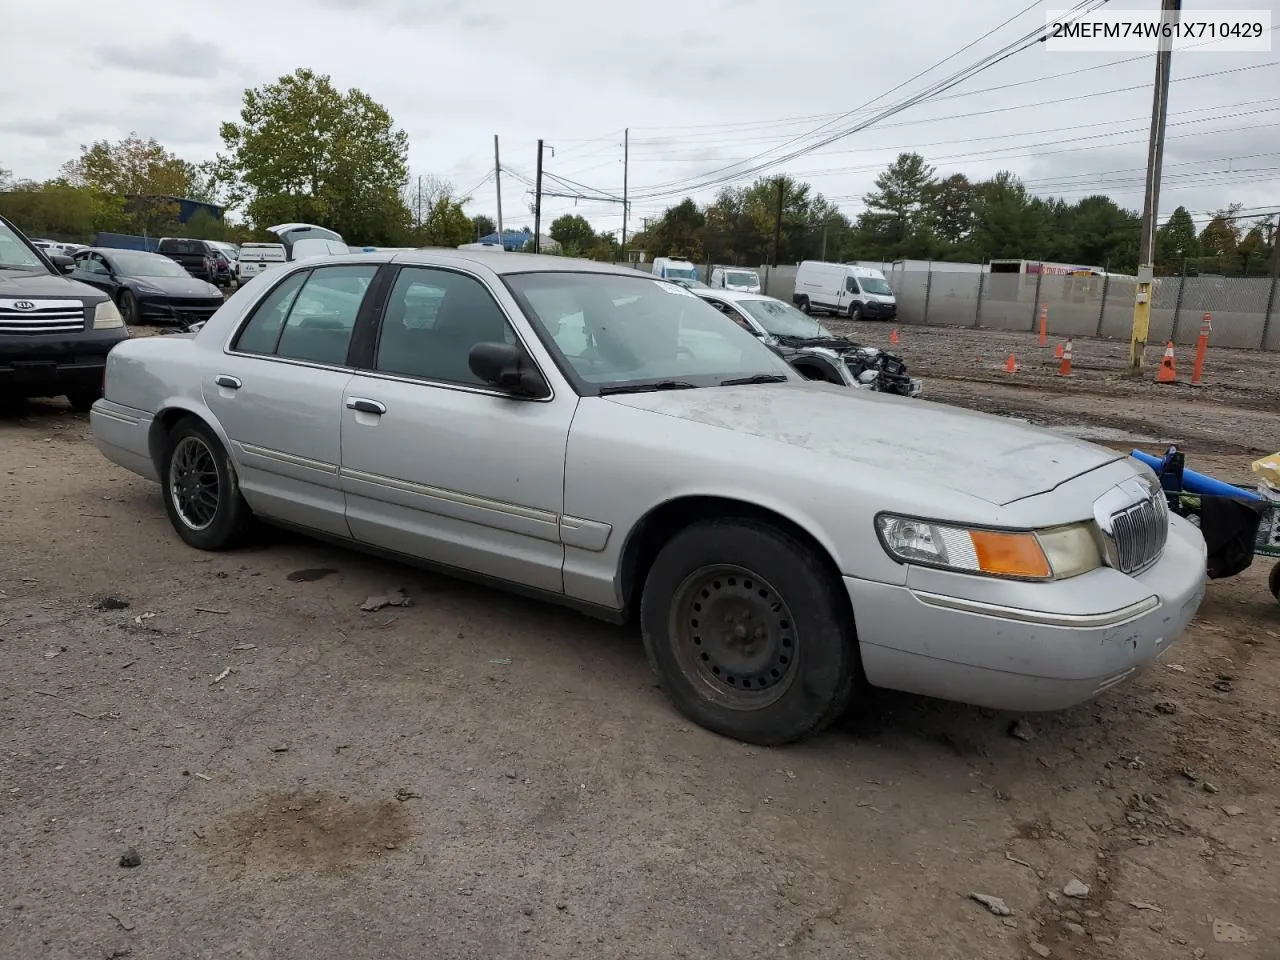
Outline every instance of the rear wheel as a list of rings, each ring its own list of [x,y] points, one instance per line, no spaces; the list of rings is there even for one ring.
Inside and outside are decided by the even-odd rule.
[[[799,741],[819,732],[844,711],[852,692],[857,660],[856,638],[836,581],[810,549],[776,527],[748,520],[717,520],[694,524],[672,538],[660,551],[645,581],[641,603],[641,627],[651,666],[678,710],[695,722],[725,736],[762,746]]]
[[[188,545],[205,550],[222,550],[236,545],[243,537],[251,521],[251,512],[239,489],[237,476],[229,457],[214,433],[206,424],[194,418],[187,418],[177,423],[167,437],[161,476],[166,512],[176,532]]]
[[[100,388],[89,387],[68,391],[65,396],[73,410],[82,413],[89,412],[94,402],[102,396]]]

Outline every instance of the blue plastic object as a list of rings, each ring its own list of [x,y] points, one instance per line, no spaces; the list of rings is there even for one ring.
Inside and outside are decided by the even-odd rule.
[[[1182,487],[1186,493],[1214,496],[1222,496],[1252,502],[1261,502],[1262,498],[1253,491],[1217,480],[1206,475],[1184,468],[1182,472]],[[1149,466],[1158,473],[1164,462],[1163,458],[1152,456],[1136,449],[1131,451],[1131,456]]]

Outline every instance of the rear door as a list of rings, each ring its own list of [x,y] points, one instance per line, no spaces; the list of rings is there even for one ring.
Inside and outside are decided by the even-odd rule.
[[[228,435],[244,493],[253,509],[265,516],[329,534],[349,537],[339,473],[343,398],[352,374],[348,358],[356,321],[380,264],[327,265],[290,272],[274,285],[232,337],[218,363],[206,372],[202,387],[205,400]]]

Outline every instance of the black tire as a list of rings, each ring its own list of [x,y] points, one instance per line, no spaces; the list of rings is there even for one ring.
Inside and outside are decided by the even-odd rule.
[[[1269,588],[1274,598],[1280,602],[1280,562],[1277,562],[1272,568],[1269,577]]]
[[[118,302],[119,309],[126,326],[136,326],[139,322],[139,318],[137,301],[132,291],[126,289],[121,291]]]
[[[90,411],[94,402],[102,396],[101,389],[96,387],[86,387],[68,391],[65,396],[73,410],[79,413],[86,413]]]
[[[802,297],[799,302],[799,309],[807,315],[812,313],[810,302],[807,297]]]
[[[229,457],[213,431],[204,422],[189,416],[178,422],[166,437],[161,473],[162,493],[167,514],[176,532],[189,545],[198,549],[216,551],[231,548],[242,542],[251,524],[252,514],[239,489],[238,478]]]
[[[848,319],[851,321],[860,321],[862,316],[861,305],[857,303],[850,303],[848,310]]]
[[[695,523],[676,535],[659,552],[644,582],[640,613],[642,633],[651,668],[677,709],[692,721],[722,735],[757,745],[776,745],[798,741],[818,733],[844,712],[853,691],[858,659],[855,631],[840,593],[841,586],[809,548],[781,530],[761,522],[725,519]]]

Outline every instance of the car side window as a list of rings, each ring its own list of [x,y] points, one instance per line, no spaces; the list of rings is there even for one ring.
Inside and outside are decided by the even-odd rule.
[[[357,315],[365,294],[377,271],[378,264],[322,266],[313,270],[292,304],[280,335],[275,355],[285,358],[344,366]]]
[[[846,288],[847,292],[855,294],[860,292],[859,287],[856,281],[853,277],[848,277],[846,280]]]
[[[374,367],[378,371],[428,380],[474,385],[486,385],[470,371],[469,356],[472,347],[481,342],[518,343],[515,334],[494,298],[480,281],[465,274],[428,267],[404,267],[400,272],[392,288],[379,332]]]
[[[285,321],[296,297],[309,275],[309,271],[298,271],[276,286],[257,306],[246,325],[242,327],[231,348],[241,352],[269,355],[274,353]]]

